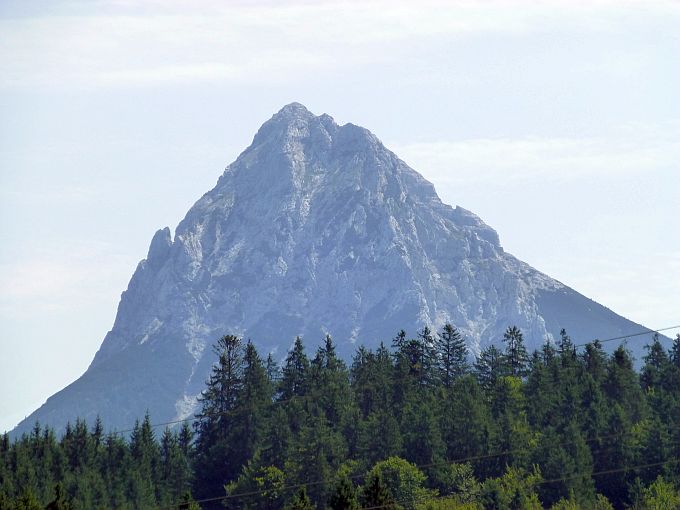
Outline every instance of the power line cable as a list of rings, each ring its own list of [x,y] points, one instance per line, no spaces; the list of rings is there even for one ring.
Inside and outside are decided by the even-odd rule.
[[[621,340],[639,336],[644,335],[650,334],[657,333],[674,329],[680,329],[680,325],[675,325],[677,326],[673,326],[640,332],[609,338],[601,340],[597,339],[597,338],[585,343],[579,344],[574,345],[574,347],[583,347],[596,341],[600,343],[604,343],[617,340]]]
[[[481,460],[515,454],[526,451],[532,447],[528,445],[524,447],[490,454],[485,454],[431,463],[415,465],[415,467],[419,469],[463,463],[470,461]],[[205,503],[245,497],[257,496],[271,491],[269,490],[254,491],[218,496],[196,500],[196,503]],[[325,485],[337,482],[335,476],[328,479],[289,485],[277,488],[280,491],[287,491],[304,487],[310,487],[320,485]],[[604,440],[626,435],[631,433],[630,430],[618,433],[601,436],[597,436],[587,439],[583,439],[584,442],[589,443],[600,440]],[[552,447],[560,447],[574,443],[577,439],[555,443]],[[363,478],[365,474],[349,476],[348,479],[352,480]],[[177,505],[165,508],[175,508]]]
[[[164,426],[176,425],[181,423],[197,421],[213,417],[226,416],[243,412],[244,408],[240,410],[232,410],[216,413],[208,413],[202,416],[196,416],[152,424],[150,424],[150,428],[156,428]],[[594,339],[588,342],[574,345],[573,348],[582,347],[591,344],[596,341],[602,343],[625,339],[676,329],[680,329],[680,325],[651,330],[647,330],[640,332],[600,340]],[[295,396],[290,399],[278,401],[272,401],[269,405],[276,405],[289,402],[295,399],[305,399],[310,397],[304,396]],[[113,434],[123,434],[133,432],[134,428],[112,431]]]
[[[674,458],[665,461],[624,467],[600,471],[588,474],[590,477],[623,472],[634,470],[660,466],[673,463],[677,463],[680,459]],[[546,480],[539,480],[533,485],[541,485],[549,483],[555,483],[561,481],[566,481],[583,477],[585,475],[583,474],[566,477],[557,478]],[[388,504],[366,507],[361,507],[361,510],[376,510],[394,507],[395,504],[408,503],[413,501],[402,499]],[[436,499],[443,499],[452,496],[451,494],[448,495],[432,496],[428,498],[429,500]]]

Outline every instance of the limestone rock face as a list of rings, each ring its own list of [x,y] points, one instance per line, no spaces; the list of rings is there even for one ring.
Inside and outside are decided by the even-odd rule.
[[[263,353],[271,352],[281,360],[297,335],[301,335],[312,353],[327,332],[333,336],[343,357],[349,358],[360,343],[374,348],[381,340],[387,343],[402,328],[412,335],[426,324],[436,330],[448,321],[463,331],[473,354],[490,343],[499,343],[508,325],[521,327],[530,350],[557,336],[562,326],[579,342],[637,331],[641,328],[504,252],[496,232],[471,212],[442,203],[431,184],[392,153],[369,130],[350,124],[340,126],[328,115],[315,116],[298,103],[285,106],[259,129],[252,143],[222,174],[215,187],[196,202],[176,229],[174,239],[168,227],[157,232],[152,239],[147,258],[140,262],[121,298],[115,322],[84,376],[55,395],[14,430],[28,430],[36,420],[59,429],[79,416],[92,421],[98,413],[110,429],[127,429],[148,410],[156,423],[190,416],[214,361],[211,346],[219,336],[229,333],[251,338]]]

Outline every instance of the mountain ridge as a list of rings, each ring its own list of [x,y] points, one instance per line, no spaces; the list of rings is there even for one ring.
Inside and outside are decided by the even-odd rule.
[[[221,334],[230,333],[251,337],[261,349],[280,358],[298,334],[314,346],[327,332],[333,335],[343,356],[348,359],[359,342],[371,346],[390,339],[402,327],[412,334],[425,325],[436,329],[449,321],[464,332],[473,353],[501,339],[506,326],[517,325],[524,331],[530,349],[556,337],[562,327],[578,340],[619,335],[642,328],[504,252],[497,233],[469,210],[444,204],[430,183],[390,151],[367,129],[351,124],[338,125],[328,114],[316,116],[299,103],[288,104],[260,127],[249,146],[223,171],[214,188],[203,195],[189,210],[172,234],[167,226],[154,233],[147,256],[138,265],[120,301],[115,321],[85,374],[49,400],[14,430],[27,430],[36,419],[61,429],[67,420],[80,416],[91,421],[99,413],[109,426],[123,428],[148,411],[159,421],[189,417],[213,362],[209,347]]]

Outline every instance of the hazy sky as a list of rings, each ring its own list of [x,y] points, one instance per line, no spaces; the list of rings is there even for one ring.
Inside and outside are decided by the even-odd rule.
[[[628,318],[656,329],[680,322],[680,2],[510,2],[309,2],[145,1],[119,0],[47,1],[0,1],[0,430],[11,428],[50,396],[83,373],[113,322],[119,297],[158,227],[175,226],[190,206],[213,185],[222,171],[250,142],[257,128],[286,103],[300,101],[316,114],[328,113],[341,123],[352,122],[369,128],[405,161],[434,183],[443,201],[470,209],[499,232],[504,249]]]

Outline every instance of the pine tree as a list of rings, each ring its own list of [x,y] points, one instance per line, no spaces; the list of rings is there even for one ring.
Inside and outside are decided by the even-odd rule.
[[[614,352],[607,365],[607,376],[603,386],[607,397],[622,407],[631,423],[636,423],[642,419],[646,414],[646,403],[639,384],[639,377],[635,372],[632,359],[629,353],[622,344]]]
[[[179,500],[182,495],[189,491],[191,478],[191,473],[189,461],[186,448],[180,443],[180,434],[186,434],[183,428],[178,435],[166,428],[161,438],[160,451],[160,477],[159,482],[161,495],[163,496],[162,501],[166,504],[171,504]]]
[[[275,359],[273,358],[272,353],[268,353],[265,365],[268,380],[272,386],[272,387],[276,387],[280,378],[280,369]]]
[[[361,417],[365,419],[372,411],[376,404],[376,386],[374,380],[375,360],[375,356],[373,352],[361,345],[353,358],[350,375],[353,393],[359,409]]]
[[[242,383],[243,361],[243,350],[241,338],[231,335],[224,335],[212,348],[218,359],[217,364],[213,366],[206,388],[199,397],[199,401],[202,405],[202,409],[196,416],[199,420],[199,431],[203,431],[200,424],[205,423],[212,425],[217,425],[225,423],[227,414],[234,409],[239,391]]]
[[[342,423],[349,409],[351,398],[351,394],[348,369],[343,361],[336,356],[334,343],[330,335],[326,335],[324,345],[318,349],[317,353],[312,363],[309,377],[311,384],[309,394],[310,400],[321,407],[329,423],[338,425]]]
[[[611,408],[608,422],[605,428],[598,433],[604,437],[597,448],[593,448],[594,466],[594,471],[603,473],[595,478],[596,489],[610,500],[616,508],[622,508],[629,503],[628,494],[628,486],[633,477],[633,473],[629,471],[619,471],[623,467],[634,465],[634,452],[630,445],[630,436],[632,427],[629,416],[618,402],[614,401],[610,403]]]
[[[543,355],[536,350],[531,357],[529,372],[524,389],[526,395],[528,418],[532,426],[540,430],[549,425],[556,425],[557,415],[556,411],[559,404],[559,389],[548,365],[554,363],[554,358],[549,356],[545,357],[545,346],[550,346],[550,344],[544,344]]]
[[[593,501],[595,494],[591,477],[592,469],[592,460],[589,448],[574,421],[565,428],[563,433],[559,433],[555,428],[549,427],[544,430],[537,446],[534,450],[532,456],[533,463],[539,466],[541,474],[547,482],[539,485],[539,494],[543,505],[550,506],[563,498],[571,497],[584,506]]]
[[[231,425],[230,440],[239,445],[236,455],[232,455],[230,462],[236,466],[243,466],[251,459],[262,445],[264,438],[268,435],[267,426],[267,418],[273,398],[273,388],[267,375],[266,369],[254,345],[249,340],[245,349],[243,375],[243,381],[238,393],[238,402]]]
[[[417,361],[418,373],[418,381],[421,386],[426,387],[431,387],[437,384],[437,359],[435,348],[435,336],[429,327],[425,326],[422,330],[417,333],[417,342],[413,344],[418,350],[418,357]]]
[[[130,446],[130,452],[133,463],[132,490],[132,499],[136,507],[145,508],[155,506],[157,502],[155,489],[158,483],[159,478],[158,474],[160,461],[160,454],[151,425],[150,417],[147,412],[141,425],[137,421],[131,435]]]
[[[558,344],[558,351],[562,359],[574,359],[576,355],[576,350],[570,336],[569,336],[563,327],[560,331],[560,340]]]
[[[447,448],[447,458],[451,461],[485,455],[488,451],[491,424],[491,418],[486,399],[479,385],[474,377],[469,374],[455,381],[452,389],[448,411],[442,419],[442,432]],[[479,471],[480,463],[474,462]]]
[[[295,397],[304,396],[307,390],[307,378],[309,367],[309,361],[304,351],[304,347],[301,338],[296,337],[293,348],[289,353],[285,361],[285,364],[282,370],[282,378],[280,386],[280,400],[289,400]]]
[[[103,424],[101,419],[98,414],[96,417],[94,426],[92,432],[92,439],[94,443],[95,449],[98,450],[101,445],[104,434]]]
[[[181,426],[178,436],[178,445],[182,454],[188,462],[190,462],[193,454],[193,444],[194,434],[191,428],[186,421]]]
[[[592,376],[596,384],[600,385],[605,380],[607,371],[606,369],[607,361],[607,356],[603,349],[600,340],[596,340],[587,344],[586,344],[584,352],[582,356],[585,363],[586,372]]]
[[[653,388],[661,388],[663,381],[663,377],[666,366],[670,361],[668,355],[661,344],[658,333],[654,333],[652,345],[646,345],[647,354],[643,358],[645,363],[640,374],[640,378],[643,390],[649,390]]]
[[[488,394],[496,385],[499,378],[503,376],[504,360],[501,351],[493,345],[482,350],[474,365],[475,370],[475,374],[480,385]]]
[[[242,466],[231,463],[231,457],[241,446],[232,441],[231,432],[240,393],[243,385],[244,355],[241,339],[232,335],[227,335],[220,338],[213,349],[218,358],[217,364],[213,366],[206,388],[198,399],[203,408],[195,417],[199,419],[193,424],[198,434],[195,446],[195,471],[194,486],[196,496],[200,498],[210,497],[223,490],[224,485],[236,477]]]
[[[395,352],[399,352],[404,346],[406,342],[406,334],[405,330],[401,329],[393,339],[392,343],[392,347]]]
[[[421,396],[432,392],[437,380],[435,364],[436,356],[434,350],[434,340],[430,329],[426,327],[420,331],[415,339],[403,339],[403,329],[394,341],[394,346],[399,346],[397,351],[393,353],[394,361],[394,391],[395,407],[400,410],[411,395],[417,394]]]
[[[446,323],[441,332],[436,338],[434,342],[437,359],[437,365],[439,372],[439,376],[445,388],[451,388],[455,379],[460,377],[469,371],[468,356],[468,350],[464,340],[459,331],[450,324]]]
[[[356,426],[356,449],[366,469],[379,461],[391,456],[400,454],[402,447],[402,441],[400,428],[393,409],[393,384],[394,368],[391,354],[382,342],[375,353],[363,348],[359,348],[352,367],[351,377],[353,394],[358,407],[359,420]]]
[[[672,363],[676,368],[680,369],[680,333],[677,334],[675,339],[674,339],[669,358]]]
[[[527,373],[527,367],[529,359],[528,354],[524,345],[523,336],[520,330],[515,325],[508,328],[504,334],[503,340],[506,344],[506,349],[504,355],[505,362],[508,368],[509,375],[520,377],[524,377]]]
[[[441,436],[441,429],[435,413],[435,404],[434,399],[427,399],[409,398],[406,403],[402,415],[401,427],[403,442],[404,456],[408,461],[418,465],[435,465],[442,462],[446,454],[446,448]]]

